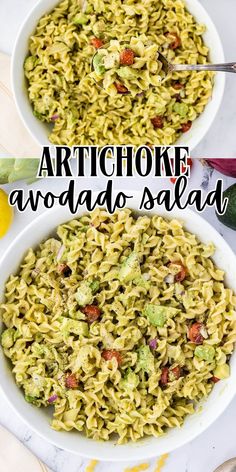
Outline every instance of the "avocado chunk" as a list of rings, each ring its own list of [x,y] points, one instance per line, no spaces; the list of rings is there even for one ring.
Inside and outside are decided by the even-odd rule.
[[[16,333],[15,329],[11,328],[7,328],[2,334],[1,339],[1,343],[3,348],[7,349],[11,348],[14,344],[15,338],[15,333]]]
[[[224,215],[219,215],[217,212],[216,215],[221,223],[234,230],[236,230],[236,184],[231,185],[228,189],[224,191],[223,195],[223,199],[228,198],[228,204],[225,212]]]
[[[106,70],[103,63],[104,55],[96,53],[93,59],[93,63],[94,71],[95,71],[97,75],[102,75],[104,74]]]
[[[151,304],[147,304],[149,305],[146,305],[143,313],[148,319],[151,325],[158,327],[163,327],[165,324],[168,318],[171,318],[175,316],[179,311],[178,309],[171,307],[164,306]]]
[[[24,64],[24,68],[26,72],[29,72],[33,70],[36,66],[38,62],[38,58],[35,56],[28,56],[25,61]]]
[[[127,373],[123,379],[121,379],[119,383],[120,387],[121,388],[128,391],[133,391],[137,386],[139,382],[139,378],[137,374],[135,374],[130,368]]]
[[[129,80],[136,79],[137,77],[137,71],[136,71],[132,69],[128,66],[124,66],[124,67],[119,68],[116,72],[119,77],[125,79]]]
[[[215,354],[215,348],[212,346],[206,345],[202,345],[196,347],[194,352],[195,356],[199,358],[200,360],[204,360],[208,362],[212,362],[214,360]]]
[[[79,305],[82,306],[88,305],[92,303],[93,299],[93,291],[90,285],[91,284],[86,281],[84,282],[82,282],[80,286],[77,290],[75,297]]]
[[[74,17],[73,22],[76,25],[84,25],[89,21],[89,17],[83,13],[80,13],[78,14]]]
[[[230,375],[230,366],[227,364],[221,364],[223,365],[218,365],[214,371],[214,376],[219,379],[222,380],[228,378]]]
[[[89,333],[88,326],[87,322],[75,320],[74,319],[64,318],[62,324],[62,333],[68,336],[69,336],[70,333],[80,336],[84,336],[87,337]]]
[[[128,282],[133,280],[141,276],[141,272],[139,258],[138,254],[136,252],[132,252],[123,263],[121,266],[119,273],[119,280],[122,282]]]
[[[154,371],[154,357],[149,347],[150,346],[143,345],[145,346],[141,346],[138,351],[138,360],[137,364],[140,369],[146,371],[144,372],[150,373]]]

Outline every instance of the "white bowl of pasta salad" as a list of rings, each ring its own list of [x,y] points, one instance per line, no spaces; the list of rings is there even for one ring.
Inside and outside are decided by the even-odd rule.
[[[185,4],[180,0],[161,0],[158,5],[148,0],[144,4],[132,2],[128,4],[117,2],[84,1],[60,2],[56,0],[40,0],[26,19],[19,33],[12,58],[12,85],[16,104],[21,117],[32,136],[42,145],[98,145],[117,144],[138,146],[142,144],[155,145],[186,145],[192,150],[203,138],[212,124],[222,100],[225,82],[225,74],[219,73],[214,76],[209,72],[174,73],[165,79],[158,81],[158,68],[155,60],[156,48],[171,61],[193,63],[224,63],[224,55],[220,38],[211,18],[198,0],[186,0]],[[106,59],[105,66],[96,64],[98,76],[91,71],[94,53],[106,43],[111,43],[111,52],[117,42],[125,45]],[[96,83],[105,76],[102,86]],[[97,59],[102,59],[99,52]]]
[[[161,206],[156,212],[144,213],[137,212],[140,195],[136,193],[129,208],[110,216],[104,209],[88,215],[82,207],[74,218],[66,208],[58,207],[43,214],[32,221],[10,246],[0,263],[0,288],[1,344],[0,357],[1,389],[15,410],[38,434],[57,446],[82,456],[108,461],[139,460],[169,452],[191,441],[209,427],[226,408],[236,393],[235,377],[236,357],[234,352],[236,291],[235,272],[236,256],[215,229],[198,214],[189,210],[166,212]]]

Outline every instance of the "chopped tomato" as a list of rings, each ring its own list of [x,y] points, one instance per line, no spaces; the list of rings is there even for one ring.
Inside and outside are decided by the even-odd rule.
[[[167,367],[163,367],[162,369],[160,383],[163,387],[164,386],[168,383],[169,372],[169,368]]]
[[[189,121],[183,124],[182,125],[181,129],[183,133],[185,133],[189,131],[192,125],[192,121]]]
[[[71,275],[72,271],[68,265],[64,264],[59,264],[57,269],[59,273],[60,274],[65,275],[63,276],[67,277]]]
[[[102,353],[102,357],[107,361],[112,359],[114,358],[116,359],[119,366],[122,364],[122,354],[121,356],[120,352],[113,350],[104,350]]]
[[[173,41],[171,42],[169,47],[174,50],[181,46],[181,38],[176,34],[178,33],[172,32],[169,33],[168,32],[166,36],[171,39],[173,39]]]
[[[192,158],[187,158],[187,164],[190,168],[191,169],[193,165],[193,161]],[[171,177],[173,178],[170,178],[171,183],[173,183],[174,184],[177,180],[177,178],[175,177]],[[182,165],[182,173],[185,173],[186,169],[185,165],[183,163]]]
[[[126,88],[123,84],[116,82],[114,82],[114,84],[116,88],[118,93],[125,94],[129,92],[127,88],[127,86]]]
[[[101,313],[101,311],[99,307],[95,305],[87,305],[82,309],[83,313],[87,316],[87,320],[89,323],[93,323],[95,321],[100,317]]]
[[[180,366],[176,366],[175,368],[171,369],[171,372],[174,376],[177,381],[180,377],[181,375],[181,370]]]
[[[175,90],[180,90],[184,88],[184,85],[179,82],[175,82],[172,86]]]
[[[213,383],[217,383],[221,380],[220,379],[214,376],[210,379]]]
[[[75,389],[78,388],[78,382],[76,377],[75,374],[70,374],[66,377],[65,382],[65,384],[67,388],[71,389]]]
[[[92,46],[93,46],[97,49],[98,49],[103,46],[104,43],[103,42],[100,38],[95,37],[93,38],[92,38],[90,42]]]
[[[191,342],[195,343],[196,344],[202,344],[204,340],[203,334],[202,336],[201,332],[202,328],[204,328],[204,327],[203,323],[198,322],[194,322],[189,329],[188,336]]]
[[[182,101],[182,98],[180,94],[176,94],[174,97],[176,101],[177,103],[178,101],[178,103]]]
[[[134,57],[135,55],[133,50],[128,48],[125,48],[120,54],[120,61],[121,65],[131,66],[134,62]]]
[[[162,129],[164,125],[163,121],[163,117],[161,116],[156,116],[151,119],[151,123],[152,123],[154,128],[158,129]]]

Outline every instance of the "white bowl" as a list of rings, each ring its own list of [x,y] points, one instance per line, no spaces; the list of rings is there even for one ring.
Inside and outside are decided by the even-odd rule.
[[[140,460],[160,455],[171,451],[194,439],[214,422],[230,403],[236,392],[236,352],[231,359],[231,377],[215,385],[213,390],[207,400],[203,402],[198,412],[186,419],[182,428],[169,430],[162,438],[146,438],[134,443],[130,443],[123,445],[116,445],[113,441],[105,442],[98,442],[88,438],[77,432],[56,432],[50,428],[50,421],[52,414],[48,409],[38,409],[25,402],[22,391],[16,386],[9,363],[0,348],[0,381],[2,390],[14,409],[29,426],[48,441],[59,447],[85,457],[94,458],[105,461],[111,461]],[[63,207],[56,207],[33,220],[15,240],[8,249],[0,263],[0,299],[4,291],[4,285],[10,274],[15,273],[28,248],[37,246],[43,240],[53,233],[58,225],[72,218],[68,209]],[[167,212],[163,209],[158,209],[158,214],[168,218],[176,218],[182,220],[186,229],[197,235],[202,242],[207,243],[211,241],[215,244],[216,252],[213,258],[216,264],[226,272],[226,284],[236,292],[236,278],[235,274],[236,256],[224,240],[212,226],[196,213],[189,210]],[[136,193],[129,207],[137,211],[140,202],[141,194]],[[80,216],[86,211],[82,207],[76,216]]]
[[[49,145],[51,144],[48,138],[50,131],[50,125],[40,122],[33,114],[32,107],[29,101],[23,67],[24,61],[28,53],[29,38],[35,30],[39,20],[43,15],[51,11],[59,2],[59,0],[40,0],[29,14],[21,28],[17,38],[12,58],[12,68],[11,72],[13,92],[18,111],[27,129],[40,145]],[[207,105],[204,111],[193,124],[191,130],[180,138],[175,144],[189,146],[191,151],[203,138],[212,124],[219,108],[223,97],[225,82],[225,73],[216,73],[212,99]],[[186,0],[186,5],[188,9],[194,16],[198,22],[206,25],[207,30],[204,36],[205,43],[210,48],[210,59],[212,63],[220,63],[224,62],[224,54],[222,44],[218,33],[210,17],[198,0]]]

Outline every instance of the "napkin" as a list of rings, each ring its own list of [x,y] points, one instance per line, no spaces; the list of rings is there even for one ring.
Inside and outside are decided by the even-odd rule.
[[[52,472],[43,464],[20,442],[10,433],[7,430],[0,426],[0,471],[3,472]]]
[[[19,116],[16,108],[11,90],[10,79],[10,57],[0,52],[0,158],[3,157],[41,157],[41,151],[40,146],[37,145],[24,126]]]

